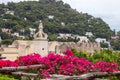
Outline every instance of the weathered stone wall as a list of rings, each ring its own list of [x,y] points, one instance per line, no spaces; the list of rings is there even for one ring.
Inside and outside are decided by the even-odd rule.
[[[64,50],[73,48],[77,50],[78,51],[84,51],[92,53],[95,51],[93,50],[100,51],[100,47],[101,48],[99,43],[93,42],[80,42],[76,43],[72,42],[49,42],[49,46],[50,48],[49,48],[49,52],[51,52],[62,53]],[[51,49],[50,50],[51,47],[53,48]]]

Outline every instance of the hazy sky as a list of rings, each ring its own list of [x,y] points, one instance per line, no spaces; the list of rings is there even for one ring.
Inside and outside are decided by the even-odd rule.
[[[120,6],[120,0],[62,0],[65,2],[71,5],[72,8],[77,10],[77,11],[90,14],[96,17],[100,17],[111,27],[112,31],[113,29],[120,30],[120,8],[119,10]],[[19,0],[2,0],[2,1],[0,0],[1,2],[16,1],[21,1]]]
[[[110,29],[115,29],[120,30],[120,0],[62,0],[65,2],[69,3],[72,7],[72,8],[76,9],[80,12],[85,12],[90,14],[96,17],[100,17],[108,24],[110,24],[108,25],[112,28]]]

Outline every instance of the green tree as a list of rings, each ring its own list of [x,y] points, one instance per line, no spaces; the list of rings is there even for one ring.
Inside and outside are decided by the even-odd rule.
[[[1,44],[5,44],[8,45],[12,44],[13,40],[11,39],[4,39],[6,40],[2,40]]]
[[[4,14],[5,12],[5,8],[6,10],[5,5],[3,2],[1,5],[0,3],[0,14]]]
[[[57,39],[57,35],[56,34],[52,34],[48,36],[49,41],[56,41]]]
[[[120,36],[120,31],[118,31],[117,34],[117,36]]]
[[[108,43],[102,42],[100,43],[101,47],[102,48],[108,48]]]
[[[111,41],[111,44],[114,50],[120,50],[120,40],[115,40]]]

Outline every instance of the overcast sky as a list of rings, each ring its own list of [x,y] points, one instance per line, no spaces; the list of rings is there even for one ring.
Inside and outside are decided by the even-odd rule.
[[[77,10],[77,11],[90,14],[96,17],[100,17],[111,27],[112,31],[113,29],[120,30],[120,8],[119,10],[120,6],[120,0],[63,0],[64,2],[70,4],[72,8]],[[19,1],[21,0],[19,0],[0,0],[1,2],[16,1],[14,2]]]

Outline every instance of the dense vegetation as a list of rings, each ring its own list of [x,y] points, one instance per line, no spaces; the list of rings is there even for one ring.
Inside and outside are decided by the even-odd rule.
[[[117,62],[115,63],[119,64],[119,68],[120,66],[120,52],[119,51],[115,51],[115,52],[111,50],[104,50],[104,49],[99,52],[95,51],[93,52],[95,53],[90,54],[92,53],[84,52],[80,51],[78,52],[74,49],[71,50],[75,53],[75,55],[81,58],[82,57],[83,57],[95,63],[95,62],[100,61],[113,62]]]
[[[49,38],[53,37],[54,38],[50,40],[54,40],[56,38],[52,35],[56,35],[59,33],[70,33],[82,35],[85,35],[86,32],[91,32],[93,33],[95,37],[100,37],[109,39],[111,34],[111,31],[109,26],[100,18],[96,18],[86,13],[79,12],[74,9],[71,8],[69,4],[64,3],[63,1],[49,0],[39,0],[38,2],[36,1],[26,1],[17,3],[11,2],[10,1],[7,5],[3,4],[0,4],[0,29],[3,28],[7,28],[12,29],[11,32],[11,33],[15,32],[19,32],[22,35],[24,35],[28,38],[26,39],[30,39],[29,35],[30,33],[29,27],[35,28],[37,29],[39,22],[39,20],[42,20],[44,24],[44,31],[49,34],[50,37]],[[11,38],[11,36],[10,35],[6,35],[0,31],[0,35],[2,36],[2,39],[6,39]],[[5,13],[8,11],[14,11],[14,15],[8,14]],[[22,31],[23,28],[26,31]],[[12,37],[14,39],[15,38],[16,40],[16,37]]]
[[[116,35],[116,32],[114,30],[114,36],[115,36],[119,37],[119,38],[115,40],[111,40],[111,46],[112,46],[114,50],[118,50],[119,52],[120,48],[120,32],[119,30]]]
[[[113,40],[112,39],[111,44],[114,50],[120,51],[120,40]]]

